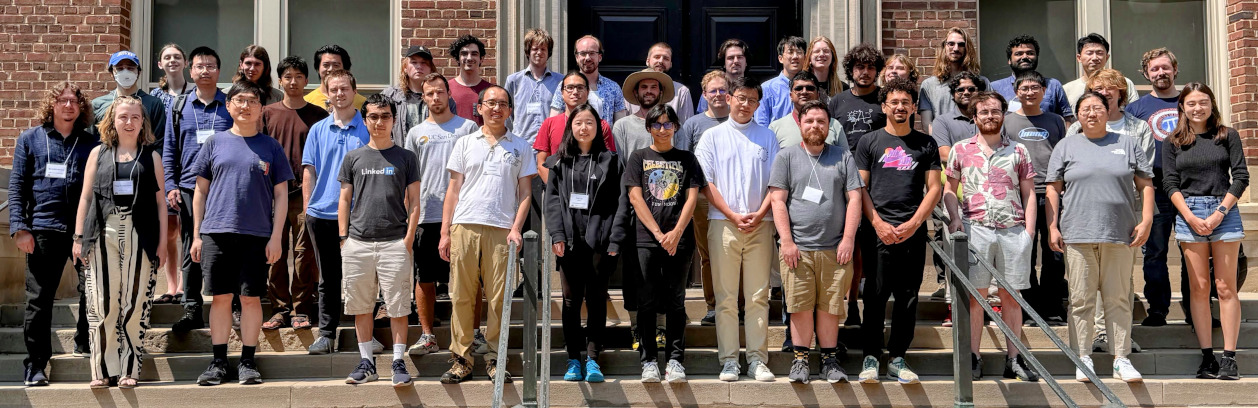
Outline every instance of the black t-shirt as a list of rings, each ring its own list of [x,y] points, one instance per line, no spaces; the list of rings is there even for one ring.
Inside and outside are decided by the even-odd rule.
[[[648,147],[633,152],[627,162],[624,175],[625,188],[641,187],[643,198],[660,230],[666,233],[675,227],[688,197],[688,189],[692,187],[703,188],[707,184],[700,167],[693,153],[675,148],[662,153],[655,151]],[[641,246],[658,246],[655,236],[638,221],[637,243]],[[681,245],[689,247],[693,242],[693,227],[688,224],[680,241]]]
[[[363,146],[347,153],[344,159],[338,180],[353,186],[348,235],[357,240],[372,242],[390,241],[404,238],[406,234],[408,213],[405,204],[407,186],[418,182],[420,173],[418,160],[413,153],[399,146],[395,145],[387,149],[377,150],[369,146]]]
[[[923,200],[926,183],[926,173],[931,170],[941,170],[937,144],[931,136],[914,130],[902,137],[891,135],[883,128],[870,133],[861,139],[855,154],[857,169],[870,172],[867,188],[874,206],[882,220],[897,226],[911,219]]]
[[[874,91],[862,96],[855,96],[851,90],[847,90],[830,99],[829,106],[832,117],[841,123],[848,139],[848,144],[854,153],[859,142],[865,134],[884,128],[886,123],[886,118],[878,101],[879,88],[875,87]]]

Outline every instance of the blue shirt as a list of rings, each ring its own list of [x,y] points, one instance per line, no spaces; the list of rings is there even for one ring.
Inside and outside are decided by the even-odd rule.
[[[1178,97],[1166,98],[1160,98],[1150,93],[1141,97],[1136,101],[1126,106],[1125,110],[1134,116],[1145,121],[1151,129],[1155,145],[1155,154],[1153,160],[1153,166],[1156,170],[1162,168],[1163,141],[1175,130],[1179,119],[1178,106]],[[1155,187],[1161,189],[1161,183],[1155,183]]]
[[[368,143],[370,136],[361,115],[356,113],[345,127],[335,125],[335,116],[331,115],[312,126],[307,136],[303,151],[302,166],[312,166],[316,176],[307,211],[309,216],[327,220],[337,220],[337,215],[340,184],[337,177],[347,153]]]
[[[553,99],[554,95],[559,93],[562,80],[562,76],[555,72],[547,70],[540,79],[533,78],[531,71],[527,68],[508,76],[504,87],[512,97],[517,109],[512,111],[513,118],[509,123],[512,132],[527,139],[531,146],[534,142],[543,121],[550,116],[549,102]]]
[[[783,73],[778,76],[766,81],[761,84],[763,95],[760,101],[760,104],[754,115],[754,120],[762,126],[767,128],[773,121],[785,116],[790,115],[793,111],[793,104],[790,98],[790,80]],[[733,101],[731,97],[731,105]]]
[[[1072,120],[1075,116],[1071,103],[1066,97],[1061,82],[1054,78],[1047,78],[1048,85],[1045,91],[1044,97],[1040,104],[1041,109],[1046,112],[1054,113],[1068,120]],[[1020,109],[1020,104],[1016,100],[1016,93],[1014,89],[1014,76],[1009,77],[991,83],[991,90],[995,91],[1004,97],[1009,103],[1009,111],[1012,112]]]
[[[622,90],[619,84],[609,78],[599,75],[597,83],[597,89],[590,96],[590,103],[599,114],[600,118],[611,123],[616,113],[627,109],[624,103],[624,99]],[[564,111],[566,106],[562,98],[562,92],[555,92],[551,100],[550,107],[555,110],[560,111]],[[598,100],[596,105],[595,98]]]
[[[208,130],[214,133],[225,131],[234,123],[226,108],[226,94],[216,89],[213,101],[207,105],[197,98],[195,92],[189,93],[181,110],[180,129],[173,129],[173,107],[166,109],[166,123],[163,140],[164,146],[162,154],[166,191],[173,191],[179,188],[194,189],[196,184],[196,175],[192,169],[202,145],[198,140],[197,134],[198,130]]]
[[[203,219],[199,230],[200,234],[231,233],[265,237],[271,237],[273,224],[274,186],[293,179],[292,169],[280,144],[272,137],[259,133],[250,137],[242,137],[227,130],[210,136],[203,145],[203,153],[198,156],[194,168],[195,175],[209,180]]]
[[[12,171],[8,189],[11,235],[23,230],[41,230],[67,232],[73,231],[78,203],[82,188],[84,170],[91,150],[100,143],[96,135],[83,129],[74,129],[69,137],[63,137],[50,123],[23,131],[17,138],[13,153]],[[66,178],[46,178],[48,164],[66,164]]]

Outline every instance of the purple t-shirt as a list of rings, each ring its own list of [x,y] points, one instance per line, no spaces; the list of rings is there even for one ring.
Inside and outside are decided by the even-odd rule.
[[[272,230],[273,198],[273,186],[292,180],[294,176],[282,146],[273,138],[260,133],[251,137],[238,136],[229,130],[211,135],[202,146],[193,169],[196,175],[210,181],[200,233],[204,234],[215,233],[234,233],[265,237],[270,237]]]

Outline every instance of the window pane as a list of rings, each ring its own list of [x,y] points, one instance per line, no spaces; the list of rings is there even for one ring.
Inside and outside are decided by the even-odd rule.
[[[1180,71],[1176,83],[1181,85],[1193,81],[1206,82],[1205,31],[1205,0],[1111,0],[1111,65],[1139,86],[1148,84],[1140,72],[1141,59],[1144,52],[1159,47],[1166,47],[1176,55]]]
[[[1076,5],[1074,0],[982,0],[979,4],[979,28],[980,52],[983,74],[993,81],[1012,75],[1005,49],[1009,41],[1020,34],[1032,35],[1040,45],[1040,51],[1037,71],[1046,77],[1059,79],[1063,84],[1075,78],[1075,9]]]
[[[389,72],[390,61],[399,54],[390,48],[389,0],[302,0],[300,7],[290,2],[289,13],[289,54],[300,56],[307,60],[313,71],[319,62],[313,60],[314,51],[327,44],[336,44],[347,50],[351,57],[352,71],[360,88],[367,84],[390,84],[393,77]],[[316,86],[318,79],[317,75],[312,75],[311,84]]]
[[[219,83],[228,83],[237,71],[237,58],[241,50],[253,43],[254,0],[153,0],[152,38],[151,50],[157,54],[166,43],[177,43],[187,53],[200,46],[206,46],[215,50],[222,59]],[[150,81],[156,82],[163,74],[156,66],[156,55],[143,58],[148,64],[143,68],[149,73]]]

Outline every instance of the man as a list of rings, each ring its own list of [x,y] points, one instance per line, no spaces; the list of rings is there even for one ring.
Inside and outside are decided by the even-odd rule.
[[[723,42],[718,50],[716,60],[723,65],[721,71],[726,74],[729,81],[741,78],[745,75],[747,67],[748,47],[744,41],[737,39],[728,39]],[[708,101],[704,98],[700,98],[696,113],[702,113],[708,110]]]
[[[1008,63],[1013,73],[1010,77],[998,80],[991,84],[991,89],[1001,94],[1009,103],[1009,111],[1016,111],[1022,103],[1016,99],[1015,81],[1022,73],[1037,70],[1040,47],[1035,37],[1027,35],[1020,35],[1009,41],[1006,50]],[[1068,122],[1074,122],[1072,102],[1067,100],[1061,84],[1057,79],[1048,78],[1040,110],[1053,113],[1062,117]]]
[[[436,71],[432,55],[427,47],[420,45],[409,46],[402,58],[402,71],[397,85],[390,86],[380,93],[390,98],[397,107],[393,137],[397,138],[395,145],[404,143],[403,139],[412,128],[422,122],[430,115],[430,111],[422,98],[423,93],[422,82],[427,75]],[[448,102],[448,108],[452,109],[455,105],[451,98]]]
[[[879,359],[884,341],[886,303],[889,297],[894,296],[889,352],[891,358],[886,375],[904,384],[918,384],[919,376],[910,369],[904,357],[914,335],[918,292],[925,260],[926,230],[923,225],[929,218],[941,195],[941,170],[937,147],[932,137],[911,128],[910,116],[915,112],[918,89],[906,80],[896,79],[886,84],[879,92],[882,109],[888,120],[885,128],[871,133],[860,140],[855,157],[861,176],[867,187],[862,206],[864,213],[877,237],[873,250],[865,256],[866,272],[864,287],[864,314],[861,329],[865,356],[859,376],[862,383],[878,383]]]
[[[1073,104],[1087,89],[1088,80],[1099,71],[1106,68],[1110,54],[1110,44],[1102,35],[1095,33],[1091,33],[1078,39],[1076,60],[1082,65],[1084,75],[1061,86],[1066,96],[1067,102]],[[1127,89],[1132,90],[1124,103],[1136,102],[1139,98],[1134,83],[1126,77]]]
[[[124,50],[111,55],[107,71],[113,76],[116,87],[112,91],[92,100],[91,104],[94,114],[94,124],[102,120],[107,110],[119,95],[131,95],[140,99],[144,107],[145,113],[150,120],[150,125],[154,135],[159,138],[155,144],[160,149],[162,145],[161,138],[164,134],[166,117],[162,114],[167,109],[160,99],[143,91],[138,78],[143,71],[138,58],[133,52]]]
[[[597,38],[590,35],[586,35],[575,42],[574,49],[579,71],[587,78],[589,93],[589,103],[598,112],[599,117],[612,123],[628,114],[619,84],[614,81],[599,74],[599,67],[602,60],[603,48],[601,41]],[[557,92],[550,102],[551,117],[564,111],[565,105],[561,94]]]
[[[1017,337],[1021,336],[1022,312],[1008,290],[1023,290],[1029,288],[1033,231],[1027,230],[1026,225],[1034,225],[1036,214],[1034,202],[1034,171],[1028,151],[1023,145],[1004,137],[1001,132],[1007,104],[997,93],[984,91],[977,94],[971,107],[978,127],[977,135],[957,143],[947,166],[947,187],[944,191],[944,201],[950,215],[950,231],[955,232],[965,230],[975,257],[985,260],[997,269],[972,268],[968,277],[975,287],[984,288],[991,283],[993,274],[998,274],[1011,287],[999,289],[1003,319]],[[982,375],[982,360],[979,350],[982,338],[983,312],[976,299],[970,296],[971,366],[973,379],[978,380]],[[1007,339],[1007,354],[1004,377],[1028,381],[1039,381],[1036,372],[1029,368],[1011,340]],[[965,199],[959,202],[957,190],[964,189]]]
[[[372,348],[373,317],[377,295],[382,295],[390,324],[393,344],[392,385],[398,388],[412,383],[403,357],[406,352],[407,317],[410,313],[410,293],[413,286],[412,246],[419,217],[420,166],[414,153],[394,144],[391,134],[396,107],[391,100],[380,94],[374,94],[364,103],[366,123],[371,138],[367,145],[348,152],[339,171],[340,186],[337,223],[345,273],[343,291],[345,314],[353,316],[361,361],[345,382],[352,384],[361,384],[378,379]]]
[[[11,234],[19,250],[26,254],[25,280],[27,299],[23,323],[23,334],[27,355],[23,362],[24,368],[23,381],[26,386],[48,386],[47,364],[52,355],[51,327],[54,301],[74,240],[81,238],[72,236],[87,161],[91,151],[100,142],[95,134],[86,130],[94,120],[87,100],[78,86],[68,82],[60,82],[46,92],[40,110],[41,125],[25,131],[17,138],[13,154],[13,167],[8,189]],[[79,279],[79,323],[76,331],[74,352],[78,357],[88,354],[88,335],[83,282]]]
[[[809,102],[821,100],[819,96],[825,90],[820,90],[816,84],[817,79],[811,71],[801,70],[792,77],[790,96],[793,108],[791,114],[773,121],[768,127],[775,135],[782,149],[799,144],[803,141],[802,136],[802,108]],[[843,132],[842,125],[836,120],[831,119],[833,123],[828,124],[825,143],[848,150],[847,137]]]
[[[883,128],[886,123],[886,117],[878,101],[880,89],[877,85],[878,74],[885,67],[885,60],[881,53],[868,44],[860,44],[849,51],[842,60],[845,76],[851,81],[849,89],[830,99],[828,107],[832,116],[841,122],[850,149],[854,152],[858,143],[865,134]]]
[[[202,293],[203,273],[201,264],[192,259],[190,250],[194,237],[192,202],[197,177],[193,169],[202,146],[211,135],[231,128],[234,122],[226,106],[226,95],[216,87],[220,73],[220,59],[215,51],[207,47],[199,47],[189,52],[190,74],[196,86],[196,90],[185,97],[179,97],[166,113],[169,125],[164,131],[163,165],[168,211],[178,213],[181,230],[182,271],[184,284],[182,302],[185,315],[171,327],[173,332],[182,333],[205,327],[202,311],[203,301]]]
[[[780,75],[762,83],[760,88],[765,92],[755,116],[756,123],[765,128],[774,121],[782,117],[790,115],[793,106],[790,99],[790,83],[795,74],[806,68],[808,59],[807,43],[803,38],[796,36],[789,36],[780,40],[777,46],[778,60],[782,65],[783,69]]]
[[[472,315],[472,308],[481,286],[488,297],[488,313],[486,337],[490,351],[485,355],[487,377],[494,378],[497,372],[498,340],[506,278],[509,242],[522,245],[521,231],[531,200],[529,178],[536,175],[536,167],[526,161],[531,149],[524,139],[508,131],[505,123],[514,107],[511,98],[504,88],[492,86],[483,92],[475,105],[485,124],[479,131],[457,139],[447,164],[450,179],[444,202],[439,246],[440,256],[451,263],[451,347],[453,365],[441,378],[441,383],[456,384],[471,378],[473,364],[470,353],[476,316]],[[503,373],[507,382],[511,380],[510,373]]]
[[[679,123],[683,123],[690,117],[694,115],[694,106],[690,91],[684,84],[673,81],[674,97],[665,104],[673,108],[678,115]],[[672,47],[663,41],[653,45],[649,48],[646,61],[648,69],[667,74],[672,67]],[[640,110],[645,110],[641,107],[631,103],[625,103],[630,114],[635,114]]]
[[[457,107],[455,111],[457,115],[473,121],[479,126],[483,124],[483,119],[477,116],[475,104],[481,91],[493,85],[482,78],[482,60],[485,55],[485,44],[475,36],[469,35],[464,35],[453,41],[448,50],[449,56],[454,62],[458,69],[458,74],[450,84],[450,95],[456,103]]]
[[[955,102],[955,94],[949,86],[951,79],[960,72],[967,72],[974,75],[983,83],[980,90],[985,90],[991,82],[980,74],[979,56],[976,50],[976,45],[967,31],[957,27],[948,28],[947,36],[939,43],[932,75],[924,80],[920,86],[920,104],[918,113],[923,123],[930,124],[927,131],[933,134],[933,124],[937,119],[954,117],[958,111],[963,111],[965,106]],[[971,131],[966,137],[972,136],[977,132]],[[946,162],[946,157],[940,159]],[[941,142],[940,147],[945,147]]]
[[[776,378],[767,365],[767,334],[770,263],[774,248],[773,236],[774,228],[768,191],[768,183],[773,161],[780,148],[772,132],[753,121],[761,96],[760,87],[744,78],[732,83],[734,102],[730,120],[705,132],[695,151],[708,183],[703,192],[710,202],[708,244],[712,255],[713,275],[717,306],[718,360],[723,364],[719,378],[723,381],[737,381],[741,372],[738,360],[740,338],[738,333],[737,296],[741,291],[746,298],[745,319],[746,356],[749,374],[759,381],[772,381]]]
[[[1024,102],[1017,110],[1007,113],[1003,121],[1003,133],[1005,138],[1015,141],[1025,146],[1030,155],[1035,175],[1033,179],[1036,198],[1036,213],[1044,215],[1047,202],[1045,176],[1054,146],[1065,136],[1066,126],[1063,119],[1057,114],[1043,111],[1041,107],[1048,81],[1036,71],[1029,71],[1021,74],[1015,81],[1016,98]],[[1037,259],[1037,254],[1042,252],[1043,256],[1039,256],[1039,274],[1030,276],[1030,287],[1024,292],[1033,309],[1051,326],[1064,326],[1066,313],[1063,303],[1068,295],[1063,254],[1052,250],[1049,244],[1048,224],[1045,216],[1036,218],[1035,228],[1038,245],[1033,245],[1031,259]]]
[[[791,338],[811,339],[815,333],[821,353],[820,378],[832,383],[847,381],[847,376],[839,362],[838,351],[838,326],[845,313],[844,296],[848,291],[852,277],[850,260],[854,251],[856,231],[860,222],[861,190],[864,185],[846,146],[833,146],[824,140],[835,125],[826,105],[818,100],[810,100],[795,110],[803,130],[802,143],[784,146],[775,159],[769,183],[776,229],[781,239],[781,266],[786,310],[790,315]],[[789,376],[791,382],[809,383],[809,343],[793,345],[794,358]]]
[[[340,185],[336,178],[347,153],[366,144],[371,139],[362,117],[352,105],[356,94],[356,81],[350,72],[343,70],[333,70],[323,76],[323,85],[328,91],[331,114],[311,127],[303,150],[302,163],[303,170],[302,193],[306,211],[306,230],[310,238],[320,274],[319,293],[319,337],[309,348],[309,354],[328,354],[335,350],[335,337],[343,306],[341,294],[343,273],[337,217]]]
[[[936,117],[930,128],[932,136],[938,145],[941,162],[946,162],[949,157],[950,150],[955,143],[971,138],[979,132],[972,117],[973,113],[969,108],[973,96],[979,92],[986,91],[986,83],[982,81],[980,76],[968,71],[961,71],[949,79],[946,86],[951,95],[950,102],[959,108],[943,116]]]
[[[438,249],[441,226],[442,208],[449,180],[446,164],[456,140],[477,130],[475,123],[455,115],[449,106],[448,82],[442,74],[432,73],[425,76],[423,86],[423,100],[430,112],[429,117],[413,128],[405,138],[406,148],[418,158],[420,170],[419,213],[419,236],[414,247],[415,301],[422,334],[410,350],[420,355],[436,352],[438,348],[433,328],[436,324],[434,314],[437,283],[449,284],[450,264],[440,256]],[[478,305],[483,303],[479,296],[475,299]]]
[[[547,31],[539,28],[529,29],[524,38],[524,49],[527,54],[528,64],[526,68],[507,77],[504,88],[521,102],[525,109],[520,112],[513,112],[512,119],[509,123],[512,131],[528,140],[531,146],[536,139],[543,121],[550,116],[548,104],[558,91],[562,81],[562,75],[547,68],[548,62],[553,53],[554,41]]]
[[[543,165],[549,156],[557,154],[563,141],[564,134],[567,128],[568,116],[576,107],[589,102],[588,78],[578,72],[574,75],[572,70],[563,80],[560,90],[565,108],[563,112],[552,116],[543,121],[533,145],[539,179],[546,183],[549,179],[549,169]],[[606,118],[601,118],[601,133],[609,150],[616,151],[615,142],[611,126]]]
[[[320,86],[307,94],[304,98],[307,102],[320,106],[331,111],[330,93],[327,85],[328,75],[335,70],[350,71],[352,63],[349,53],[338,45],[330,44],[317,49],[314,55],[314,61],[317,65],[317,71],[321,80]],[[354,109],[360,110],[366,98],[355,93],[352,100]]]
[[[309,251],[312,246],[309,236],[305,230],[305,211],[300,180],[293,179],[288,188],[288,207],[282,235],[282,253],[279,262],[272,264],[268,281],[268,292],[274,315],[262,326],[264,330],[275,330],[289,325],[298,330],[310,329],[311,324],[310,317],[316,313],[318,272],[313,253]],[[276,139],[283,148],[294,174],[300,174],[303,149],[309,131],[315,124],[328,116],[327,110],[303,100],[309,70],[305,61],[294,55],[283,59],[277,68],[284,97],[281,101],[265,106],[262,111],[262,126],[264,133]],[[291,247],[294,259],[292,277],[290,282],[288,264],[288,251]]]

